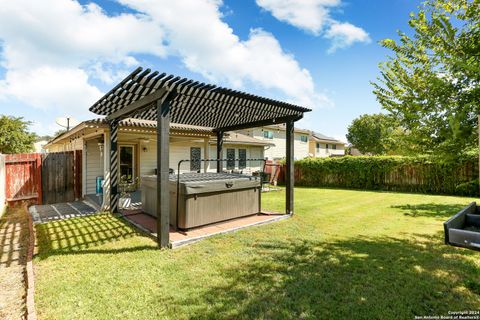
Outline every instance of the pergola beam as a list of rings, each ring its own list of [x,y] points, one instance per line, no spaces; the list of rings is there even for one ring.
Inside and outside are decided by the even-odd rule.
[[[150,106],[157,101],[167,95],[167,88],[161,88],[161,89],[134,102],[129,105],[114,112],[106,117],[107,120],[117,119],[119,120],[127,118],[133,114],[140,112],[144,109]]]
[[[217,131],[216,153],[217,159],[217,173],[218,173],[222,172],[223,168],[223,163],[220,159],[224,158],[223,157],[222,154],[224,138],[224,132],[222,131]]]
[[[119,121],[115,119],[109,121],[110,137],[110,175],[109,179],[110,187],[110,212],[114,213],[118,212],[119,199],[118,186],[119,173],[118,172],[119,163],[118,152],[118,139],[119,125]]]
[[[288,121],[286,124],[286,214],[293,215],[294,209],[294,121]]]
[[[233,131],[252,128],[278,124],[286,123],[290,121],[294,122],[299,120],[303,117],[301,116],[285,116],[287,117],[282,117],[252,122],[236,125],[214,129],[213,131],[220,132],[224,132]]]
[[[157,240],[160,248],[167,248],[169,245],[170,212],[169,200],[170,202],[169,181],[169,140],[170,118],[170,108],[171,94],[163,100],[157,100],[156,105],[157,103],[157,206],[156,210],[157,222]]]

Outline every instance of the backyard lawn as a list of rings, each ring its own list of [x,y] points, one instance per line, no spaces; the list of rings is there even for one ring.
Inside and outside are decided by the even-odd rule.
[[[137,233],[118,219],[106,214],[37,225],[38,253],[34,261],[36,276],[36,306],[39,319],[113,319],[256,318],[265,319],[297,318],[404,319],[413,319],[414,315],[446,315],[449,311],[480,310],[480,253],[444,245],[442,222],[472,200],[468,198],[411,194],[354,191],[328,189],[296,188],[295,213],[293,218],[216,237],[174,250],[158,250],[154,241]],[[282,210],[285,194],[280,191],[263,194],[264,208],[272,210]]]

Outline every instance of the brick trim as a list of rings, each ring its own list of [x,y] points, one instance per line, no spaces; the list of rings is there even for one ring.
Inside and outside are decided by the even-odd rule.
[[[27,251],[26,276],[26,287],[27,291],[26,298],[26,314],[25,316],[27,320],[35,320],[37,319],[35,307],[34,302],[34,280],[33,261],[33,256],[35,244],[35,232],[31,215],[26,207],[23,207],[28,217],[29,233],[29,239]]]

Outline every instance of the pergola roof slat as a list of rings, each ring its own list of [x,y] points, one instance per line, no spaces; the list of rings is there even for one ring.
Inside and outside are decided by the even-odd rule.
[[[171,120],[176,123],[209,127],[216,129],[233,128],[264,123],[275,123],[292,119],[298,119],[311,110],[300,106],[214,85],[155,71],[148,69],[143,69],[139,67],[125,78],[91,107],[90,111],[100,115],[104,115],[111,119],[116,116],[121,117],[128,116],[136,119],[155,120],[157,115],[155,99],[170,99]]]

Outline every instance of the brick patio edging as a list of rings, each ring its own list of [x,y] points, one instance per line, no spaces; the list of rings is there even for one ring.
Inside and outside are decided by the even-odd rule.
[[[35,320],[37,319],[35,307],[34,302],[34,280],[33,261],[33,256],[35,244],[35,230],[34,230],[32,217],[25,205],[24,209],[28,217],[29,233],[29,239],[27,251],[27,259],[25,277],[26,287],[27,291],[26,298],[26,320]]]

